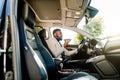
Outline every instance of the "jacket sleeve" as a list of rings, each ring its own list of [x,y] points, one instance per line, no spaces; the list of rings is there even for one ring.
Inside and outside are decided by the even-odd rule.
[[[52,52],[55,57],[59,57],[61,54],[62,53],[63,53],[64,51],[65,55],[69,56],[73,54],[77,51],[76,49],[71,51],[69,51],[65,48],[61,46],[57,40],[53,38],[51,38],[47,41],[49,48],[50,48]]]
[[[57,57],[61,55],[61,53],[65,52],[64,51],[64,47],[61,47],[57,40],[53,38],[49,38],[51,39],[47,40],[48,46],[52,52],[55,57]]]
[[[68,51],[66,48],[65,53],[65,55],[69,56],[75,54],[77,54],[77,49],[75,49],[71,51]]]

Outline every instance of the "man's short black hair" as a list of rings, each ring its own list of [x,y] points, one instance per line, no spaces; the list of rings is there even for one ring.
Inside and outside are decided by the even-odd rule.
[[[61,29],[54,29],[53,32],[53,34],[57,32],[57,31],[61,31]]]

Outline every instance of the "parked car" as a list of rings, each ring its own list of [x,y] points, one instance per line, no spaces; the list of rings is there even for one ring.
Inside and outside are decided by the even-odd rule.
[[[101,43],[100,45],[100,41],[90,34],[82,30],[77,27],[78,23],[82,20],[83,17],[86,17],[86,23],[97,14],[98,10],[90,5],[92,0],[1,0],[0,3],[0,73],[0,79],[5,80],[72,80],[76,79],[81,80],[87,79],[96,80],[119,80],[120,78],[120,74],[119,76],[120,71],[119,62],[119,46],[115,45],[119,43],[118,39],[115,40],[116,43],[114,43],[114,39],[112,42],[106,42],[105,44]],[[42,39],[38,36],[38,32],[44,29],[47,31],[46,36],[47,41],[50,37],[53,37],[52,32],[55,28],[60,28],[63,32],[67,32],[67,34],[65,33],[64,39],[71,39],[71,41],[68,45],[67,50],[78,49],[83,52],[77,55],[81,56],[72,60],[65,57],[65,59],[61,59],[55,58],[49,50],[44,44],[42,41]],[[79,41],[79,42],[75,40],[77,35],[82,35],[81,41]],[[63,64],[67,61],[69,61],[69,64]],[[86,61],[82,64],[80,62],[84,60]],[[86,47],[87,48],[81,47],[79,46],[82,45]]]

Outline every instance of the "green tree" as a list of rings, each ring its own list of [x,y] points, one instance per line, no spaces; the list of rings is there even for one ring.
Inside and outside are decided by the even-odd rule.
[[[83,26],[83,29],[94,36],[97,37],[101,35],[103,30],[103,18],[99,17],[95,17],[97,18],[92,19],[89,23]]]
[[[82,35],[78,34],[77,34],[75,38],[76,43],[80,43],[82,41],[83,37]]]

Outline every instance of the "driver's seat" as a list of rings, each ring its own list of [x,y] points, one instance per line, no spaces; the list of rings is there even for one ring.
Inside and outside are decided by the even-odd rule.
[[[46,29],[43,29],[38,32],[39,37],[41,40],[43,44],[47,49],[52,56],[52,57],[56,58],[55,57],[52,53],[52,52],[48,46],[47,41],[46,43],[47,34],[45,33],[47,33]]]

